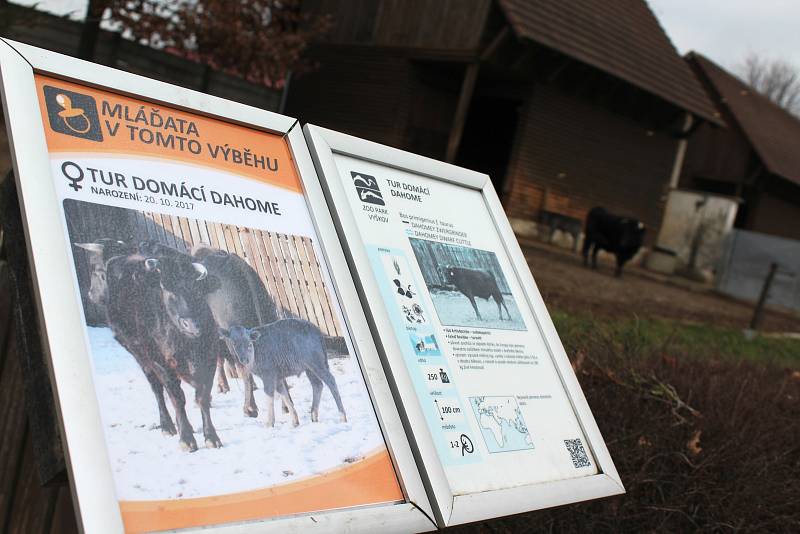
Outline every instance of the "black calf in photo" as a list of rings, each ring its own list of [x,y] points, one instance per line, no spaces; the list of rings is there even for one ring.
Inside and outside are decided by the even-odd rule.
[[[263,283],[255,270],[237,255],[203,245],[192,248],[192,256],[194,260],[202,263],[208,270],[209,274],[218,278],[220,282],[220,288],[208,295],[207,300],[218,327],[227,328],[236,325],[252,328],[262,324],[271,323],[278,319],[278,312],[275,302],[269,295]],[[254,396],[254,384],[251,373],[241,364],[235,366],[244,386],[245,399],[244,404],[244,414],[250,417],[257,417],[258,411]],[[225,375],[222,357],[218,362],[218,391],[227,392],[229,388]],[[234,353],[230,343],[225,343],[230,355],[235,360]]]
[[[478,319],[482,319],[475,301],[475,296],[487,300],[492,297],[497,304],[500,321],[504,320],[502,314],[503,308],[511,321],[511,317],[495,278],[492,273],[482,270],[451,266],[446,266],[443,272],[445,279],[467,297],[472,305]]]
[[[323,335],[315,325],[302,319],[282,319],[266,325],[250,329],[237,325],[228,329],[220,328],[219,335],[233,346],[238,359],[251,372],[261,378],[267,399],[266,423],[270,427],[274,426],[275,417],[274,408],[274,395],[276,391],[289,409],[294,427],[299,425],[299,419],[287,389],[285,379],[290,376],[305,373],[312,387],[311,419],[316,423],[319,419],[319,405],[324,383],[330,391],[339,410],[341,422],[346,422],[346,415],[334,376],[330,373]]]

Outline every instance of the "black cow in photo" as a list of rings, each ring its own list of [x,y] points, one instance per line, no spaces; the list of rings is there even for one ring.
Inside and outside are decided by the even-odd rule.
[[[106,264],[107,292],[107,319],[116,339],[137,360],[147,379],[156,398],[162,432],[172,435],[178,433],[182,448],[191,452],[198,449],[185,409],[185,398],[180,381],[185,381],[195,389],[195,400],[201,411],[206,446],[215,448],[222,446],[210,417],[210,402],[219,344],[215,323],[204,295],[218,288],[216,277],[209,277],[205,267],[186,256],[149,258],[138,253],[113,257]],[[169,396],[174,408],[176,429],[165,405],[164,389]]]
[[[498,286],[496,279],[492,273],[483,270],[471,269],[462,267],[446,266],[443,271],[446,280],[453,285],[463,294],[468,298],[475,312],[478,319],[482,319],[475,301],[475,296],[487,300],[492,297],[497,305],[500,320],[504,320],[502,314],[503,308],[511,321],[511,317],[502,294]]]
[[[602,249],[614,254],[616,258],[616,267],[615,276],[621,276],[624,264],[636,255],[642,245],[645,232],[644,224],[634,218],[617,216],[609,213],[601,207],[595,207],[588,212],[585,228],[585,236],[582,253],[584,264],[588,266],[590,249],[592,255],[591,264],[593,269],[597,269],[597,253]]]
[[[275,416],[274,409],[274,395],[276,390],[290,410],[293,426],[299,425],[299,418],[287,390],[285,379],[290,376],[305,373],[312,387],[311,419],[316,423],[319,419],[319,405],[324,384],[330,390],[339,411],[341,422],[346,422],[346,415],[335,379],[329,369],[328,362],[323,335],[315,325],[302,319],[285,319],[251,329],[237,325],[227,329],[219,329],[219,336],[233,345],[237,358],[254,374],[261,378],[267,399],[266,424],[274,427]]]
[[[97,305],[105,305],[108,297],[107,272],[107,263],[111,258],[138,253],[151,257],[160,257],[164,255],[173,257],[181,255],[182,253],[170,247],[153,242],[145,241],[137,243],[105,238],[100,238],[93,242],[83,243],[74,243],[75,246],[87,252],[88,260],[91,269],[90,284],[87,294],[89,301]]]

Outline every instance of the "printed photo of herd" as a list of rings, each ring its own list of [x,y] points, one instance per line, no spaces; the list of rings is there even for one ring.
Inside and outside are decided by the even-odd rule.
[[[119,499],[127,501],[178,499],[229,494],[270,487],[315,475],[357,462],[385,446],[357,359],[342,328],[339,312],[310,237],[275,233],[200,220],[106,206],[74,200],[63,202],[85,317],[99,405]]]

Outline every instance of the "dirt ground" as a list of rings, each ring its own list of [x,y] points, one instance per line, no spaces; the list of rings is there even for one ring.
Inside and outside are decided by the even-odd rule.
[[[744,328],[748,326],[753,312],[753,305],[722,296],[704,286],[679,279],[669,282],[666,278],[628,264],[622,278],[614,278],[612,264],[600,264],[596,272],[583,267],[580,256],[567,250],[537,242],[524,242],[522,248],[548,309],[618,317],[663,318],[687,322]],[[772,332],[800,332],[800,314],[780,311],[768,310],[765,315],[761,330]]]

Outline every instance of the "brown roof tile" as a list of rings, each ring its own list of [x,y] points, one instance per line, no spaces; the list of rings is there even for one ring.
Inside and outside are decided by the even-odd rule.
[[[719,95],[719,104],[727,108],[768,171],[796,183],[800,184],[800,151],[797,147],[800,143],[800,120],[753,89],[744,82],[709,59],[694,51],[687,55],[687,60],[698,68]]]
[[[709,98],[678,53],[644,0],[498,0],[500,6],[517,35],[532,40],[604,71],[712,122],[719,122]]]

